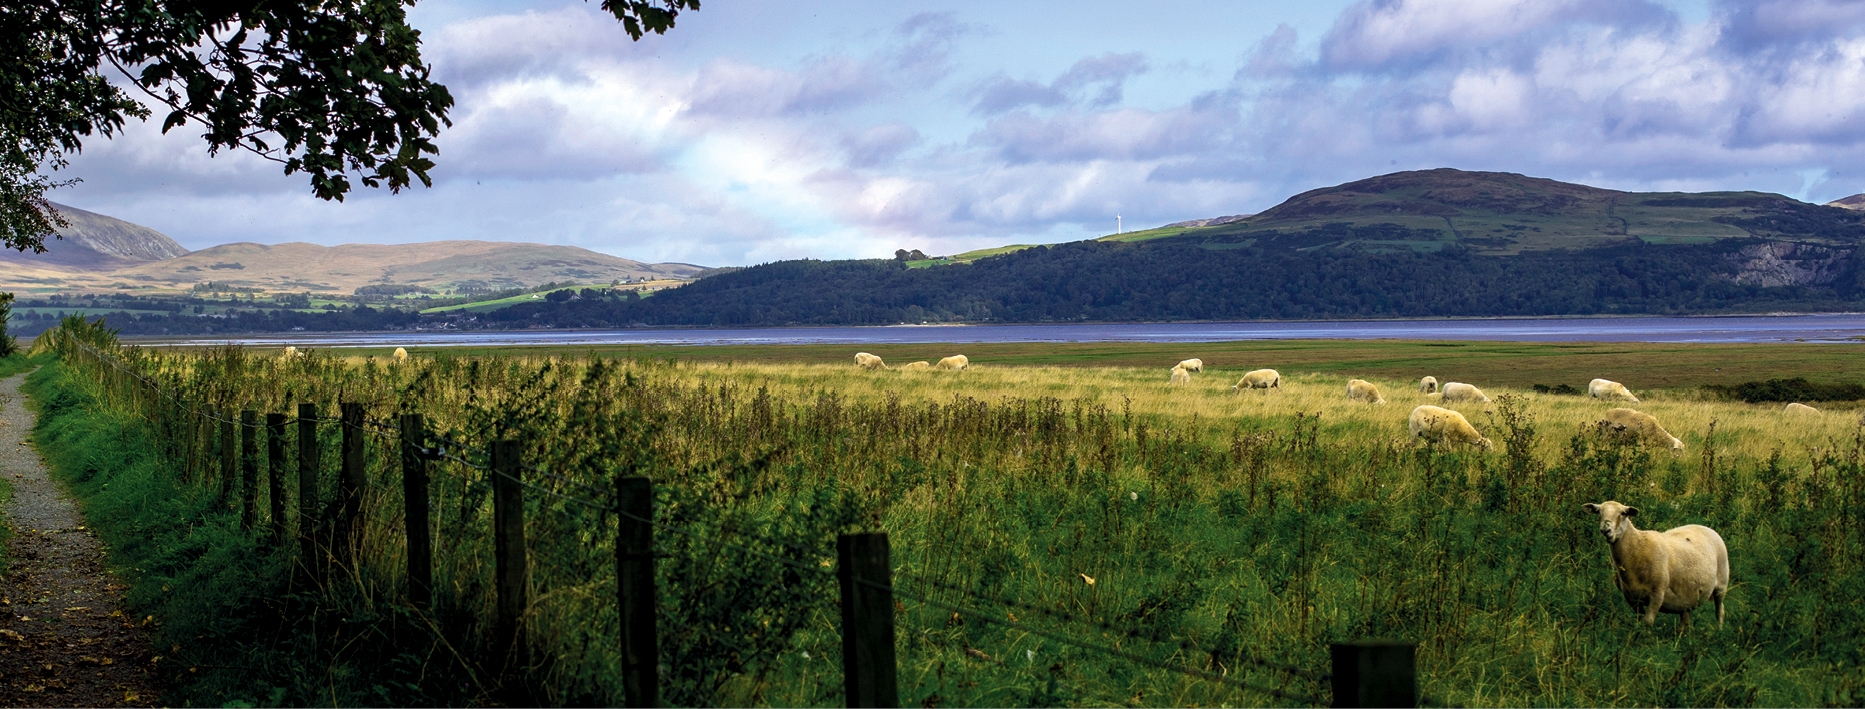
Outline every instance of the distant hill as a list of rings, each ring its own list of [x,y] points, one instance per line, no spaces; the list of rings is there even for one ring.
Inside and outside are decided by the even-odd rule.
[[[357,287],[374,284],[412,285],[441,290],[465,288],[496,289],[531,287],[548,282],[606,283],[621,279],[658,278],[686,278],[705,269],[687,264],[648,264],[575,247],[512,242],[443,241],[396,245],[350,244],[330,247],[298,242],[274,245],[239,243],[211,247],[176,259],[141,265],[112,273],[113,278],[136,284],[171,285],[210,281],[275,291],[351,292]]]
[[[617,295],[560,303],[528,303],[489,315],[488,320],[528,326],[871,324],[934,322],[1025,322],[1715,313],[1865,309],[1865,212],[1814,205],[1762,192],[1632,193],[1504,173],[1442,169],[1396,173],[1305,192],[1255,216],[1201,220],[1067,244],[1005,247],[927,261],[789,261],[756,266],[636,300]]]
[[[168,236],[147,227],[74,207],[53,203],[53,207],[70,225],[58,230],[58,238],[45,240],[47,251],[39,255],[0,249],[0,262],[23,266],[46,265],[95,270],[102,270],[185,256],[190,252]]]
[[[1835,207],[1852,210],[1865,210],[1865,193],[1861,193],[1830,202],[1825,206]]]
[[[1759,239],[1848,248],[1865,239],[1865,214],[1805,203],[1777,194],[1758,192],[1663,193],[1624,192],[1508,173],[1440,169],[1400,172],[1303,192],[1248,219],[1221,225],[1168,227],[1105,238],[1124,242],[1176,237],[1209,244],[1274,243],[1296,248],[1338,247],[1369,251],[1434,251],[1455,243],[1483,255],[1501,255],[1555,249],[1589,249],[1636,241],[1653,244],[1703,244],[1732,239]]]
[[[197,283],[211,282],[270,291],[307,291],[347,294],[362,286],[382,284],[417,286],[436,290],[529,288],[552,282],[605,283],[616,280],[687,279],[707,270],[702,266],[679,263],[650,264],[569,246],[513,242],[447,241],[392,245],[352,244],[329,247],[305,243],[271,245],[236,243],[190,252],[162,233],[127,221],[63,205],[54,205],[72,226],[61,231],[62,239],[47,241],[48,252],[37,254],[0,250],[0,290],[39,291],[135,292],[189,290]]]

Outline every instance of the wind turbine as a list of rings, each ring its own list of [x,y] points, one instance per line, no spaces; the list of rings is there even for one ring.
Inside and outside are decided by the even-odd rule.
[[[1121,215],[1117,214],[1117,234],[1124,234],[1124,228]]]

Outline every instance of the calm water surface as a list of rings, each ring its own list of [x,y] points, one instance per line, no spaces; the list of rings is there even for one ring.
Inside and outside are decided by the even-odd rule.
[[[457,332],[441,331],[268,335],[210,338],[144,340],[145,344],[204,345],[231,343],[254,346],[413,347],[539,345],[565,346],[640,345],[970,343],[997,342],[1200,342],[1293,339],[1393,339],[1582,342],[1752,343],[1801,341],[1839,343],[1865,341],[1865,314],[1724,317],[1503,319],[1096,324],[663,329],[487,331]]]

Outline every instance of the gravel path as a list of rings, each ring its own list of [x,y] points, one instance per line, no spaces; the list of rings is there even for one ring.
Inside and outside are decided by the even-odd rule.
[[[13,485],[14,495],[5,510],[5,520],[15,534],[8,544],[11,562],[6,574],[0,578],[0,706],[149,706],[158,700],[154,662],[143,628],[119,609],[123,588],[103,567],[104,545],[87,529],[74,501],[50,479],[38,454],[27,442],[34,420],[18,390],[26,375],[0,380],[0,473]]]

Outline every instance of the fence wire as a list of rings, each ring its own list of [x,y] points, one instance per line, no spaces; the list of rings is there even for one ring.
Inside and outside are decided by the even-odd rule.
[[[958,614],[1001,625],[1066,644],[1124,659],[1156,668],[1218,683],[1244,690],[1266,694],[1277,698],[1309,705],[1321,706],[1330,703],[1317,696],[1289,692],[1282,688],[1267,687],[1244,682],[1211,672],[1171,664],[1095,642],[1083,640],[1044,630],[965,607],[934,600],[926,596],[903,591],[897,586],[888,586],[857,578],[856,583]]]
[[[1104,621],[1013,599],[992,596],[958,586],[913,575],[901,574],[912,582],[967,596],[978,600],[1037,613],[1071,623],[1086,624],[1133,639],[1175,646],[1188,651],[1205,654],[1215,658],[1222,654],[1186,640],[1169,637],[1155,632],[1146,632],[1117,626]],[[1294,675],[1318,683],[1326,683],[1333,677],[1328,673],[1317,673],[1303,667],[1261,659],[1244,653],[1238,659],[1253,665]]]

